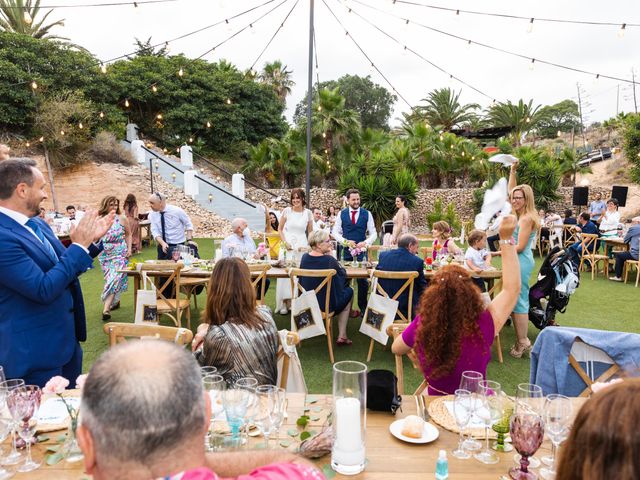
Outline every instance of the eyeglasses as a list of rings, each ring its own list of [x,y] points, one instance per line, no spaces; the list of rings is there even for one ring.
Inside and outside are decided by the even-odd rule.
[[[512,197],[512,200],[524,200],[524,197],[514,197],[516,196]]]

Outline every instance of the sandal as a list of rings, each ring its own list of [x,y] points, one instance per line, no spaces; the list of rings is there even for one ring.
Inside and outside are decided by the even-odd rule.
[[[120,308],[120,303],[118,300],[118,302],[111,306],[110,310],[112,311]]]
[[[352,318],[356,318],[360,316],[361,314],[362,313],[358,310],[352,310],[350,313],[349,317]]]
[[[526,342],[517,341],[515,345],[511,349],[509,352],[510,355],[515,358],[521,358],[525,352],[529,358],[532,350],[532,346],[531,342],[527,338]]]
[[[347,338],[338,338],[336,342],[338,346],[348,346],[352,345],[353,341]]]

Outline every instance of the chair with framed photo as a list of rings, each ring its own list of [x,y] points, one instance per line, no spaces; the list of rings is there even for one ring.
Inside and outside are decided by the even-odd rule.
[[[403,355],[395,355],[395,364],[396,376],[398,380],[398,395],[404,395],[404,378]],[[387,334],[394,340],[408,327],[409,323],[395,323],[387,326]],[[419,369],[419,364],[415,353],[412,349],[407,356],[412,363],[414,369]],[[427,388],[428,384],[426,380],[423,380],[416,390],[413,395],[420,395]]]
[[[176,327],[182,326],[182,314],[185,312],[187,326],[190,330],[190,319],[191,315],[190,306],[190,298],[182,298],[181,285],[181,273],[183,266],[182,262],[175,262],[170,261],[164,262],[143,263],[140,270],[150,276],[156,277],[160,280],[156,290],[157,298],[156,303],[158,319],[162,315],[170,316]]]
[[[304,318],[305,324],[301,325],[296,317],[295,306],[297,300],[303,297],[308,297],[308,292],[314,292],[317,300],[316,301],[320,309],[320,313],[327,339],[330,363],[334,363],[332,326],[332,322],[335,312],[330,311],[330,296],[332,281],[337,272],[332,269],[324,269],[320,270],[310,269],[291,268],[289,271],[292,293],[292,330],[297,330],[299,335],[302,328],[314,331],[308,336],[313,336],[321,334],[319,326],[315,324],[315,319],[311,318]],[[307,291],[300,285],[299,278],[311,278],[318,279],[318,285],[312,290]],[[301,334],[300,339],[309,338],[309,337]],[[325,293],[322,299],[321,292]],[[312,322],[314,325],[307,325]]]

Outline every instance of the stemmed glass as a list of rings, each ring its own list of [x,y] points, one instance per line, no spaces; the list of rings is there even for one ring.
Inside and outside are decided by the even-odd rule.
[[[498,463],[499,459],[496,453],[489,448],[489,427],[500,419],[502,412],[502,401],[500,397],[501,390],[501,386],[498,382],[486,380],[481,380],[479,386],[479,392],[480,406],[476,411],[476,415],[485,423],[485,446],[484,450],[474,455],[476,459],[485,464],[493,464]]]
[[[505,443],[505,434],[509,433],[510,427],[510,418],[514,411],[513,404],[502,391],[501,397],[502,401],[501,406],[501,414],[499,420],[492,425],[492,429],[497,433],[497,439],[492,446],[492,449],[501,452],[509,452],[513,450],[513,448],[510,443]]]
[[[203,379],[207,376],[217,374],[218,371],[216,367],[212,366],[201,366],[200,369],[201,375]]]
[[[463,371],[459,388],[469,391],[472,397],[471,408],[471,418],[470,423],[471,423],[478,406],[477,396],[479,389],[480,382],[483,378],[482,374],[476,371],[469,371]],[[466,451],[473,452],[480,450],[482,448],[482,444],[478,440],[474,439],[470,436],[464,441],[463,446]]]
[[[285,396],[284,389],[271,385],[263,385],[256,388],[255,393],[257,400],[257,405],[255,419],[256,424],[264,436],[265,440],[265,447],[269,448],[269,438],[272,433],[277,432],[283,419],[284,413]]]
[[[240,389],[245,389],[248,393],[248,400],[247,411],[245,415],[245,435],[248,436],[250,424],[256,413],[257,401],[255,390],[258,385],[258,381],[254,377],[249,376],[235,380],[234,387]]]
[[[222,403],[232,435],[231,442],[231,446],[239,446],[241,443],[240,430],[243,425],[249,402],[249,392],[243,389],[233,388],[222,391]]]
[[[31,442],[35,434],[37,423],[37,419],[35,415],[40,406],[42,394],[40,387],[33,385],[23,385],[10,391],[7,397],[7,404],[9,411],[15,422],[18,422],[18,432],[21,438],[25,441],[27,449],[27,457],[25,462],[17,468],[17,472],[30,472],[40,467],[41,463],[33,461],[31,454]]]
[[[572,409],[571,400],[565,396],[557,394],[552,394],[547,396],[544,408],[545,430],[552,443],[552,455],[550,457],[543,457],[542,462],[548,464],[550,468],[544,468],[540,470],[540,476],[546,480],[554,480],[556,475],[555,462],[558,445],[568,438]]]
[[[522,411],[529,413],[534,413],[542,417],[544,404],[544,397],[542,388],[537,385],[528,383],[522,383],[517,385],[515,407],[515,413]],[[534,456],[530,456],[528,465],[532,468],[538,468],[541,464],[539,459]],[[519,464],[521,461],[520,455],[516,454],[513,459]]]
[[[0,444],[2,444],[12,430],[12,420],[8,418],[4,418],[0,417]],[[0,480],[7,480],[15,475],[14,473],[7,470],[0,466]]]
[[[528,467],[536,468],[531,459],[542,443],[544,435],[544,421],[542,415],[543,396],[542,390],[538,385],[524,383],[517,386],[515,408],[510,424],[510,429],[513,446],[520,455],[515,458],[519,460],[519,467],[512,467],[509,471],[510,477],[515,480],[537,480],[537,475],[529,471]],[[536,459],[538,467],[540,462]]]
[[[211,451],[211,435],[212,425],[217,415],[222,411],[221,401],[221,393],[226,387],[226,383],[224,379],[221,375],[214,374],[204,375],[204,371],[200,370],[203,375],[202,381],[204,390],[208,393],[210,399],[212,415],[210,419],[210,426],[209,430],[205,435],[205,448],[207,451]],[[216,368],[214,367],[201,367],[204,368]]]
[[[18,425],[16,421],[12,421],[12,450],[10,454],[0,460],[3,465],[15,465],[19,463],[22,458],[22,454],[17,451],[16,444],[16,438]],[[12,379],[11,380],[7,380],[0,383],[0,411],[4,408],[5,403],[8,396],[11,391],[26,384],[23,379]]]
[[[453,407],[454,417],[459,430],[459,440],[457,448],[451,452],[453,456],[459,459],[467,459],[471,456],[464,448],[464,439],[463,430],[470,421],[472,413],[472,404],[473,400],[471,394],[468,390],[458,389],[455,392]]]

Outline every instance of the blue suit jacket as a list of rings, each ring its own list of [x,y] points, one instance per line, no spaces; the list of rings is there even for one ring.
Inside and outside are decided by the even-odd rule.
[[[415,315],[415,308],[423,292],[427,286],[427,281],[424,275],[424,271],[423,260],[417,256],[412,254],[406,248],[399,248],[380,253],[379,262],[376,268],[383,271],[417,271],[419,275],[414,282],[414,289],[412,303],[412,311]],[[406,280],[392,280],[380,279],[379,284],[391,297],[401,288]],[[399,305],[398,309],[406,315],[408,303],[408,288],[398,297]]]
[[[0,211],[0,364],[4,367],[7,378],[22,378],[29,372],[60,367],[69,362],[75,350],[77,342],[86,340],[86,326],[83,299],[78,276],[92,266],[92,257],[98,254],[102,248],[91,247],[89,256],[80,246],[71,245],[66,250],[46,222],[37,218],[40,228],[55,250],[59,258],[57,263],[48,255],[42,243],[30,231]]]

